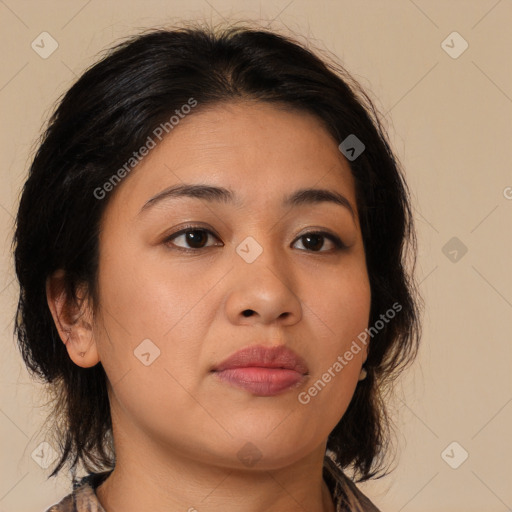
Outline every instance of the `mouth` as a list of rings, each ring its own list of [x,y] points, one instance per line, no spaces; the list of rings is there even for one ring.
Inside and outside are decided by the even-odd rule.
[[[293,370],[284,369],[253,367],[245,367],[243,368],[229,369],[213,372],[222,381],[245,390],[255,395],[262,396],[273,396],[297,387],[305,380],[306,375],[300,373]]]
[[[266,347],[262,345],[253,345],[237,352],[212,369],[214,376],[224,383],[244,390],[258,396],[274,396],[299,386],[306,380],[309,373],[307,365],[303,359],[288,348],[283,346],[275,347]]]

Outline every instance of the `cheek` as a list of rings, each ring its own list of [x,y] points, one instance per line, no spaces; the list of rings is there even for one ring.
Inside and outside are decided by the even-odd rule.
[[[366,357],[366,346],[358,337],[368,326],[370,312],[371,296],[369,281],[365,266],[358,263],[351,265],[347,265],[328,280],[324,280],[323,286],[310,287],[311,291],[307,293],[307,309],[315,334],[315,346],[310,348],[311,360],[315,362],[308,385],[303,394],[298,397],[300,403],[307,407],[313,407],[333,428],[345,412],[356,388],[361,367]]]
[[[115,396],[115,406],[142,423],[147,421],[144,428],[153,430],[161,435],[169,425],[165,419],[187,411],[187,423],[205,422],[205,413],[198,407],[191,411],[190,394],[186,391],[194,388],[198,370],[197,363],[200,352],[205,314],[201,315],[201,297],[205,296],[212,283],[192,280],[195,286],[190,286],[191,275],[168,268],[166,272],[163,267],[142,263],[142,259],[119,249],[118,254],[125,254],[122,258],[104,260],[100,262],[100,291],[101,329],[98,334],[100,358]]]
[[[302,407],[308,408],[311,415],[321,417],[324,425],[330,432],[343,416],[354,394],[360,372],[366,353],[366,346],[357,338],[368,326],[370,310],[371,293],[366,271],[350,272],[331,281],[316,292],[308,295],[308,304],[310,317],[317,328],[318,335],[315,341],[314,353],[311,359],[315,361],[308,384],[297,398]]]
[[[325,352],[331,354],[344,349],[368,326],[371,301],[371,294],[368,276],[365,268],[358,265],[349,267],[326,280],[322,286],[310,286],[306,296],[307,298],[306,304],[312,317],[316,317],[315,322],[322,333],[321,337],[324,341]]]
[[[100,276],[102,304],[109,308],[109,312],[121,326],[135,337],[154,337],[158,339],[167,338],[169,334],[193,309],[195,304],[204,296],[212,286],[204,272],[199,272],[202,277],[198,279],[197,265],[189,270],[187,266],[166,258],[157,250],[148,251],[158,253],[158,257],[149,258],[147,252],[126,247],[124,251],[120,245],[117,249],[112,249],[110,258],[106,257],[100,262]]]
[[[102,325],[104,329],[98,334],[100,358],[111,381],[117,383],[129,370],[131,379],[139,378],[143,387],[161,386],[156,381],[169,380],[169,374],[162,373],[164,367],[183,384],[189,386],[193,385],[202,344],[208,331],[207,327],[211,316],[211,301],[209,293],[220,278],[205,271],[199,273],[202,277],[198,278],[197,266],[178,265],[162,258],[148,263],[141,254],[120,245],[116,249],[108,247],[101,262],[99,275]],[[138,356],[149,353],[151,365],[146,368]],[[151,381],[146,380],[147,370],[151,370]],[[170,383],[173,387],[175,383],[171,378]]]

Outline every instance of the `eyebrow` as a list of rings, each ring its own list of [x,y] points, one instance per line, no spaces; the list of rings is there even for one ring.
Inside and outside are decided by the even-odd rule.
[[[139,215],[161,201],[177,198],[187,197],[219,202],[227,204],[230,203],[240,206],[240,199],[229,189],[222,187],[200,184],[182,184],[169,187],[160,192],[148,200],[141,208]],[[350,213],[355,221],[355,213],[350,202],[344,195],[332,190],[317,188],[302,188],[285,197],[282,203],[284,207],[296,207],[306,205],[317,204],[325,202],[332,203],[346,208]]]

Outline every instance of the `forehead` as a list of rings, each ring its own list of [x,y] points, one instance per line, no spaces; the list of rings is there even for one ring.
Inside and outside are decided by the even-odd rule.
[[[278,201],[289,191],[305,187],[329,188],[334,189],[346,196],[355,207],[355,195],[353,178],[349,164],[339,150],[337,142],[327,130],[320,119],[310,113],[289,109],[285,106],[259,102],[240,102],[220,104],[201,109],[199,105],[194,113],[184,117],[161,142],[156,145],[120,184],[112,201],[114,209],[118,203],[140,209],[149,198],[171,185],[183,183],[198,183],[226,187],[235,192],[237,206],[269,206]]]

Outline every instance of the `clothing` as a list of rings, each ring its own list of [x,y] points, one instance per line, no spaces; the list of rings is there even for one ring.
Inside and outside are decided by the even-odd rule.
[[[328,451],[324,459],[323,476],[331,492],[337,512],[380,512],[378,508],[366,497],[335,463],[332,452]],[[95,489],[109,476],[112,470],[99,473],[91,473],[81,479],[74,484],[72,492],[66,496],[59,502],[49,508],[44,512],[106,512],[100,503],[95,493]]]

